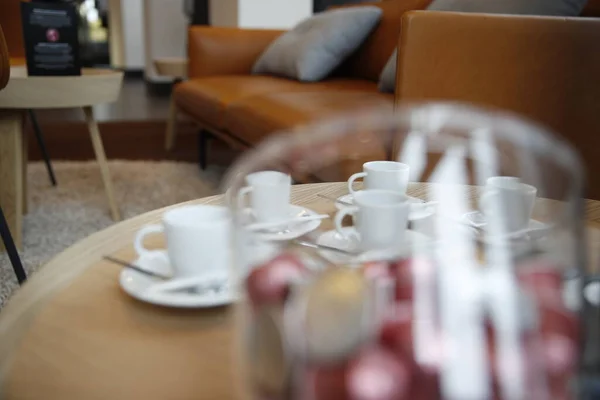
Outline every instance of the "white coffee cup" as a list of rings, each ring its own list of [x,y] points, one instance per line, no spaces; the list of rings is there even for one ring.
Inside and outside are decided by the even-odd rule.
[[[353,183],[359,179],[364,179],[364,190],[371,190],[375,189],[384,190],[388,190],[404,194],[407,188],[409,180],[409,166],[400,162],[390,161],[373,161],[363,164],[363,172],[357,173],[351,176],[348,181],[348,191],[354,195],[358,192],[353,189]]]
[[[356,231],[359,237],[361,250],[384,249],[402,242],[406,234],[410,209],[410,204],[406,195],[392,191],[378,190],[366,190],[355,193],[354,206],[342,208],[336,215],[334,221],[336,229],[346,239],[353,238],[342,227],[342,221],[345,216],[352,214]]]
[[[255,215],[257,221],[262,222],[276,222],[290,219],[290,205],[291,179],[290,175],[275,171],[262,171],[250,174],[246,178],[247,186],[241,189],[238,194],[238,202],[240,209],[244,209],[245,199],[246,195],[250,194],[250,206]]]
[[[532,215],[537,193],[537,189],[533,186],[522,183],[518,177],[512,177],[499,176],[488,178],[484,191],[479,201],[479,206],[481,211],[484,215],[489,227],[497,232],[514,232],[527,229]]]
[[[143,227],[136,235],[134,242],[134,248],[140,257],[150,256],[157,251],[145,249],[143,242],[145,237],[152,234],[164,233],[166,237],[167,251],[174,275],[174,280],[180,280],[184,282],[190,282],[197,278],[227,278],[231,261],[231,219],[229,210],[225,207],[208,205],[191,205],[179,207],[164,213],[162,219],[162,223]]]

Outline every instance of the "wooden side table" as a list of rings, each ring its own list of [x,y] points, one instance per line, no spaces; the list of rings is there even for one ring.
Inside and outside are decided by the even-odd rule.
[[[29,77],[24,66],[11,67],[11,77],[8,85],[0,94],[0,203],[5,212],[7,221],[18,247],[22,246],[22,216],[27,207],[26,194],[27,143],[22,132],[22,121],[24,110],[31,109],[70,108],[82,108],[86,119],[97,161],[98,161],[112,217],[116,221],[121,219],[114,196],[112,183],[98,126],[93,116],[92,105],[117,101],[122,84],[123,74],[117,71],[97,69],[84,69],[81,76],[55,77]]]
[[[176,83],[187,78],[188,74],[188,60],[184,58],[162,58],[154,60],[155,67],[158,73],[161,75],[174,78],[175,83]],[[165,138],[165,146],[166,150],[171,150],[174,145],[176,133],[177,113],[177,108],[172,95],[171,100]]]

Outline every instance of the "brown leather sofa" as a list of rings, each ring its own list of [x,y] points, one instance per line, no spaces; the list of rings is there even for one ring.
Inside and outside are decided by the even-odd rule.
[[[281,31],[204,27],[192,27],[189,32],[189,81],[179,84],[174,91],[174,101],[178,109],[189,115],[203,128],[238,148],[251,147],[275,132],[340,114],[373,106],[390,110],[398,103],[428,100],[458,100],[515,111],[548,125],[578,147],[590,171],[590,197],[600,198],[600,170],[600,162],[594,151],[600,144],[600,84],[596,83],[600,72],[600,19],[561,18],[405,11],[426,8],[428,1],[392,1],[377,3],[385,11],[382,22],[356,54],[331,78],[319,83],[303,83],[275,77],[250,75],[251,67],[259,55]],[[377,92],[376,83],[380,72],[396,44],[399,49],[396,95]],[[316,177],[324,180],[343,179],[359,169],[362,158],[339,167],[335,173]],[[386,158],[385,152],[381,149],[367,156],[372,159]],[[587,15],[595,15],[592,8]]]
[[[407,11],[426,8],[432,0],[390,0],[372,4],[381,8],[383,12],[381,22],[357,52],[329,79],[315,83],[303,83],[279,77],[250,75],[251,68],[258,57],[265,49],[283,31],[206,27],[192,27],[189,32],[188,45],[189,67],[189,81],[179,84],[174,91],[174,100],[178,109],[189,115],[202,127],[237,148],[247,148],[253,146],[272,133],[355,110],[371,107],[393,110],[395,100],[393,94],[378,93],[377,84],[381,72],[397,44],[403,14]],[[356,165],[371,158],[378,159],[387,157],[382,148],[370,155],[338,166],[338,171],[328,171],[326,176],[319,176],[318,179],[339,179],[356,171]]]

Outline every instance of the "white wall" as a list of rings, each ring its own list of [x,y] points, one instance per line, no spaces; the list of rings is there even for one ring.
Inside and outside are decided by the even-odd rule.
[[[116,68],[120,68],[130,70],[143,69],[145,65],[145,47],[143,9],[144,0],[108,0],[109,21],[110,49],[111,65]]]
[[[292,27],[302,20],[312,15],[313,9],[313,0],[239,0],[239,26],[249,28],[259,28],[288,29]]]
[[[111,26],[110,32],[111,48],[111,62],[114,67],[129,69],[144,69],[147,80],[156,81],[168,81],[168,78],[158,77],[154,68],[153,62],[155,58],[174,57],[186,57],[186,44],[187,30],[189,22],[183,10],[184,0],[109,0],[109,15]]]
[[[229,26],[249,28],[289,29],[312,14],[313,8],[313,0],[211,0],[210,4],[211,18],[211,24],[218,26]]]
[[[187,57],[187,32],[189,21],[184,13],[183,0],[144,0],[145,49],[146,54],[145,69],[145,76],[147,80],[154,81],[168,81],[172,79],[159,77],[154,68],[153,62],[155,58],[183,57]]]
[[[239,26],[239,17],[238,0],[211,0],[209,4],[210,21],[211,25],[226,27],[235,27]]]
[[[143,0],[123,0],[123,5],[127,6],[121,8],[122,16],[122,27],[124,47],[124,61],[126,69],[143,69],[145,64],[145,54],[143,10]]]
[[[152,60],[157,58],[186,57],[187,28],[189,22],[183,10],[184,0],[109,0],[111,22],[114,26],[111,30],[111,54],[114,66],[129,69],[144,69],[146,78],[151,81],[166,81],[170,79],[157,76]],[[211,25],[233,27],[287,29],[312,14],[314,0],[210,0]],[[120,37],[119,41],[114,37]]]

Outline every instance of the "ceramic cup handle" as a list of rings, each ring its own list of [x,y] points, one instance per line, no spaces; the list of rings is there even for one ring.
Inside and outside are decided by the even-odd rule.
[[[240,189],[237,199],[238,203],[237,204],[239,210],[244,210],[246,206],[245,204],[245,200],[246,196],[252,192],[253,188],[249,186]]]
[[[352,215],[359,211],[359,207],[345,207],[340,210],[336,215],[334,221],[335,227],[337,232],[346,239],[350,239],[352,236],[343,231],[342,222],[344,218],[348,215]]]
[[[479,208],[481,212],[482,212],[484,216],[492,214],[498,210],[493,209],[498,202],[494,201],[497,197],[499,193],[495,190],[487,190],[480,196],[479,203]]]
[[[350,193],[354,195],[356,192],[353,188],[353,184],[356,180],[361,179],[367,176],[367,173],[363,172],[358,173],[354,174],[348,179],[348,189]]]
[[[144,247],[144,240],[146,236],[150,235],[164,232],[164,226],[159,224],[149,225],[142,228],[136,235],[134,242],[134,248],[137,253],[140,257],[147,255],[154,251],[149,250]]]

